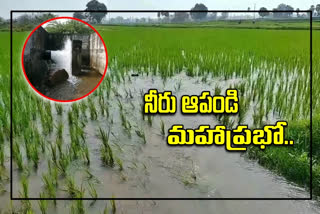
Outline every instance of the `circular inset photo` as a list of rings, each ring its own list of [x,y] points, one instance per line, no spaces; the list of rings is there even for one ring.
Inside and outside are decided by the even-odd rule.
[[[34,29],[28,37],[24,45],[22,55],[22,65],[25,77],[33,89],[42,96],[48,99],[59,102],[70,102],[82,99],[92,93],[101,83],[107,71],[108,58],[106,46],[100,34],[89,24],[81,20],[70,17],[58,17],[49,20],[41,24]]]

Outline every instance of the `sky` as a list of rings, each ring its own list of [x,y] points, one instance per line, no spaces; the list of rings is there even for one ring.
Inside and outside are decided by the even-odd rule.
[[[189,10],[197,3],[204,3],[209,9],[216,10],[246,10],[249,8],[254,9],[254,5],[256,5],[256,10],[263,6],[271,10],[281,3],[290,4],[294,9],[298,8],[301,10],[306,10],[310,8],[310,5],[320,4],[320,0],[227,0],[157,0],[98,0],[103,3],[111,10],[180,10]],[[17,10],[57,10],[61,9],[66,10],[84,10],[86,3],[90,0],[14,0],[1,0],[0,15],[2,18],[10,18],[10,10],[16,9]],[[141,17],[155,16],[156,15],[144,14],[117,14],[114,13],[107,16],[110,17],[115,17],[120,15],[126,17],[130,17],[134,16]],[[72,14],[63,14],[67,16]]]

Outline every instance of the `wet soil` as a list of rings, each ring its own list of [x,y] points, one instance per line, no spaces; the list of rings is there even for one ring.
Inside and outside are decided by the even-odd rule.
[[[44,95],[51,98],[58,100],[71,100],[79,98],[87,94],[93,90],[98,84],[102,77],[103,76],[99,73],[95,71],[86,70],[82,70],[82,74],[78,76],[69,76],[69,79],[59,84],[52,87],[46,87]]]

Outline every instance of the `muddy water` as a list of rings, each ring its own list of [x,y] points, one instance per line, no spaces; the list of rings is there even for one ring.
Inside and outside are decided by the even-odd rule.
[[[48,97],[60,100],[70,100],[74,99],[79,98],[87,94],[95,88],[99,82],[101,80],[102,76],[101,74],[95,71],[84,71],[83,69],[83,73],[79,76],[69,76],[70,81],[65,81],[62,83],[50,88],[47,88],[45,94]]]
[[[260,166],[256,163],[246,159],[241,153],[228,153],[224,148],[215,146],[207,147],[169,147],[165,139],[160,133],[160,118],[164,121],[165,131],[174,124],[182,123],[187,128],[194,128],[202,124],[218,125],[218,121],[212,116],[185,116],[180,113],[178,104],[177,113],[173,116],[154,116],[152,126],[142,119],[140,108],[142,101],[141,92],[146,93],[151,87],[160,90],[171,90],[177,97],[178,101],[182,95],[200,94],[204,90],[212,90],[218,85],[223,91],[232,85],[244,80],[239,79],[226,80],[218,79],[208,80],[205,84],[196,78],[191,78],[181,74],[164,82],[161,78],[144,76],[132,77],[121,84],[114,83],[113,90],[108,102],[111,117],[101,116],[95,121],[88,120],[85,129],[87,142],[89,146],[91,161],[90,167],[84,165],[81,161],[73,163],[69,170],[70,174],[74,176],[78,184],[85,183],[86,178],[85,169],[89,169],[96,178],[95,183],[99,197],[165,197],[198,198],[247,197],[308,197],[308,192],[300,188]],[[160,201],[149,200],[145,201],[117,201],[117,213],[234,213],[245,214],[268,213],[320,213],[319,203],[315,201],[180,201]],[[110,143],[116,157],[123,161],[123,171],[103,166],[100,159],[100,149],[101,143],[97,136],[98,126],[111,131]],[[46,161],[42,161],[38,171],[30,171],[30,197],[38,197],[39,193],[43,188],[41,184],[41,174],[47,170]],[[125,114],[132,127],[129,133],[122,128],[117,99],[122,103]],[[89,200],[85,204],[89,213],[101,213],[106,205],[107,201],[97,201],[92,207]],[[50,213],[69,213],[70,202],[59,201],[56,209],[50,204]],[[146,135],[146,145],[134,132],[143,129]],[[62,180],[57,197],[67,197]],[[19,197],[20,184],[14,180],[14,196]],[[129,89],[132,93],[133,99],[125,95]],[[15,168],[13,177],[18,179],[19,175]],[[246,121],[250,121],[252,116],[249,110]],[[66,130],[65,139],[69,139],[69,135]],[[67,118],[63,117],[64,121],[67,125]],[[86,191],[85,197],[90,197]],[[181,79],[181,87],[178,86]]]

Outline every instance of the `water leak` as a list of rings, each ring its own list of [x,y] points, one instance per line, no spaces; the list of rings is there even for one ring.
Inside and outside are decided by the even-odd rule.
[[[106,104],[110,112],[109,116],[100,114],[97,120],[90,120],[90,113],[86,111],[85,133],[91,159],[90,166],[85,166],[81,160],[73,162],[68,169],[68,173],[74,177],[78,185],[85,184],[87,178],[86,169],[96,178],[95,186],[99,197],[137,197],[161,197],[168,198],[173,197],[192,198],[255,197],[280,197],[284,198],[309,197],[308,192],[283,178],[264,168],[255,162],[248,160],[240,153],[227,152],[223,147],[212,146],[208,147],[171,147],[167,145],[165,136],[160,134],[160,120],[164,122],[166,130],[174,124],[181,123],[187,128],[195,128],[202,124],[209,124],[213,126],[219,123],[213,115],[200,115],[186,116],[181,114],[179,104],[175,115],[154,116],[152,120],[152,126],[148,125],[147,121],[143,120],[140,112],[144,94],[151,88],[156,88],[160,91],[169,90],[180,100],[181,95],[198,95],[205,90],[213,91],[214,87],[220,87],[223,93],[229,86],[245,80],[239,79],[228,79],[212,78],[203,83],[199,77],[189,77],[182,73],[164,81],[161,77],[141,75],[134,77],[126,76],[125,81],[121,83],[113,82],[111,92]],[[300,213],[319,213],[319,202],[315,201],[202,201],[161,201],[150,200],[146,201],[116,201],[118,213],[212,213],[235,214]],[[123,169],[106,167],[102,164],[100,156],[101,141],[98,136],[98,126],[106,130],[110,129],[110,137],[109,141],[115,156],[123,162]],[[29,178],[30,197],[37,197],[43,189],[41,175],[48,170],[47,161],[50,157],[43,156],[37,170],[31,170]],[[106,205],[106,201],[97,201],[93,206],[89,206],[91,201],[84,202],[89,213],[101,213]],[[69,201],[58,201],[58,205],[55,209],[51,204],[49,213],[68,213],[70,205]],[[61,117],[54,115],[55,119],[65,121],[64,138],[65,147],[70,144],[70,140],[67,113]],[[19,173],[16,167],[13,167],[13,197],[19,197],[20,184],[18,181]],[[119,103],[122,103],[122,110],[131,127],[129,131],[124,129],[120,113]],[[65,182],[61,180],[56,197],[68,197],[67,193],[63,191]],[[142,128],[146,136],[146,145],[135,133]],[[99,96],[93,97],[94,102],[99,110]],[[250,121],[253,113],[249,110],[245,120]],[[106,95],[106,90],[102,90],[100,97]],[[55,135],[46,140],[54,142]],[[87,190],[84,197],[90,197]],[[69,107],[65,105],[66,113]]]
[[[66,37],[64,41],[63,49],[54,51],[51,51],[51,57],[54,62],[53,66],[52,67],[54,70],[65,69],[69,75],[68,81],[73,84],[75,84],[77,81],[77,77],[72,75],[72,42],[70,38],[71,37]]]

